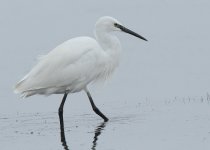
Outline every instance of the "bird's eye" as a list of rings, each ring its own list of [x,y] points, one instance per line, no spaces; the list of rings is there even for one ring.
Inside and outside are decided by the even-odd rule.
[[[118,27],[118,24],[116,23],[113,24],[115,25],[113,26]]]

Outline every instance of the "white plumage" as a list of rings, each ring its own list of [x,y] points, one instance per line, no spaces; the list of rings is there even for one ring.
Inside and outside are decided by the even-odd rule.
[[[121,48],[120,43],[116,36],[111,33],[113,31],[122,31],[123,27],[117,20],[111,17],[106,16],[101,18],[96,22],[95,29],[95,34],[96,40],[92,38],[88,37],[79,37],[71,39],[65,42],[58,46],[40,59],[36,66],[21,80],[17,84],[15,87],[15,93],[21,93],[25,97],[27,97],[36,94],[42,94],[46,95],[63,93],[68,92],[78,92],[86,88],[86,87],[90,82],[95,81],[99,79],[104,79],[111,74],[118,65]]]
[[[74,92],[78,92],[85,88],[87,84],[98,79],[106,78],[110,74],[112,73],[115,68],[118,64],[119,58],[118,56],[120,52],[120,45],[117,40],[115,46],[116,49],[114,54],[110,49],[112,47],[107,47],[107,49],[103,49],[103,48],[95,39],[88,37],[78,37],[69,40],[65,42],[58,46],[46,55],[41,58],[37,64],[15,87],[15,92],[20,93],[25,97],[30,96],[36,94],[43,94],[47,95],[55,93]],[[108,37],[101,39],[104,41],[106,41]],[[101,20],[110,18],[106,17]],[[109,34],[106,36],[114,36]],[[104,30],[110,30],[105,28]],[[96,31],[96,37],[97,35],[97,29]]]
[[[106,79],[115,69],[118,66],[121,49],[120,43],[117,37],[111,33],[114,31],[122,31],[133,35],[144,40],[146,40],[145,38],[121,25],[117,20],[111,17],[106,16],[101,18],[96,22],[95,29],[95,35],[96,39],[88,37],[79,37],[71,39],[61,44],[51,51],[46,55],[40,58],[36,66],[21,80],[16,84],[15,89],[15,93],[20,93],[24,97],[31,96],[37,94],[47,95],[54,94],[59,94],[64,93],[64,97],[60,106],[59,112],[62,117],[63,110],[63,106],[65,102],[68,93],[72,93],[82,91],[80,90],[85,90],[88,96],[94,111],[106,121],[109,119],[98,110],[93,101],[89,91],[87,89],[87,85],[92,82],[96,81],[100,79]]]
[[[117,59],[112,61],[108,53],[106,53],[94,39],[87,37],[79,37],[67,41],[57,47],[46,55],[41,58],[36,66],[16,85],[15,89],[17,93],[21,93],[25,96],[30,96],[36,94],[47,94],[47,95],[55,93],[64,93],[65,91],[74,92],[78,92],[82,90],[89,83],[94,80],[105,78],[112,72],[117,65],[119,60]]]

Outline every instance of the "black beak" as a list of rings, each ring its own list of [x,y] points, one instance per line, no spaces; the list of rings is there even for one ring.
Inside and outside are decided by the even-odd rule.
[[[115,26],[116,27],[122,30],[122,31],[137,37],[143,40],[148,41],[147,39],[138,34],[123,26],[119,24],[116,23],[114,24]]]

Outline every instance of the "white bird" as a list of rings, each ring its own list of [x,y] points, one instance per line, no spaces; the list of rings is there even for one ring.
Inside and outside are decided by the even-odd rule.
[[[99,18],[95,25],[95,39],[90,37],[85,36],[73,38],[59,45],[51,51],[46,55],[40,58],[36,66],[15,85],[15,93],[20,93],[24,97],[31,96],[37,94],[45,95],[58,94],[64,94],[62,101],[59,108],[59,115],[63,115],[63,108],[67,95],[71,93],[79,92],[83,90],[86,92],[89,99],[92,107],[95,113],[102,117],[104,121],[108,121],[108,119],[95,105],[88,89],[87,90],[87,85],[91,83],[100,79],[106,79],[115,69],[118,65],[119,61],[119,57],[121,52],[121,47],[120,42],[116,36],[111,32],[116,31],[122,31],[130,34],[146,41],[146,39],[138,34],[124,27],[120,22],[113,18],[108,16],[103,17]]]

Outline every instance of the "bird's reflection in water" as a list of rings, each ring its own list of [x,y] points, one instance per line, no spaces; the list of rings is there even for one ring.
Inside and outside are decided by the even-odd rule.
[[[97,143],[98,139],[98,136],[102,133],[102,129],[103,131],[105,127],[107,122],[103,122],[99,124],[96,128],[94,132],[94,136],[92,144],[92,148],[90,149],[95,150],[96,150]],[[63,146],[64,150],[69,150],[69,148],[66,142],[65,135],[64,124],[63,119],[63,115],[59,115],[60,123],[60,134],[62,146]]]
[[[97,143],[98,139],[98,137],[101,133],[103,129],[104,130],[105,127],[107,122],[103,122],[98,126],[96,127],[95,132],[94,139],[92,143],[93,143],[91,150],[92,148],[92,150],[96,150]]]

